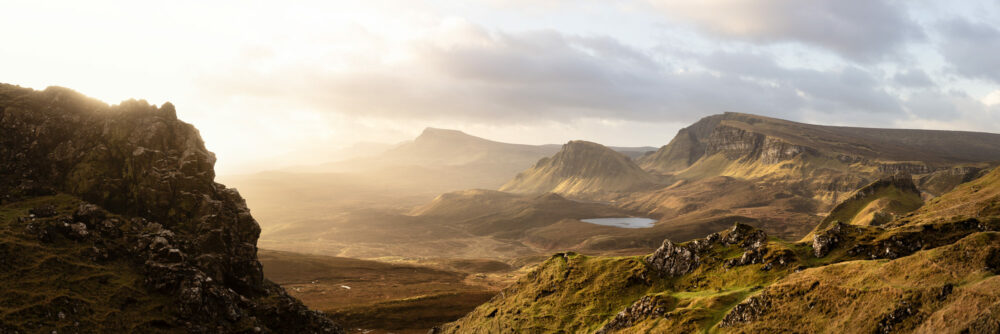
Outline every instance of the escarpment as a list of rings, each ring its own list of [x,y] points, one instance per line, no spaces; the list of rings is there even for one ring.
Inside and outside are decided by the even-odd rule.
[[[157,324],[159,329],[195,332],[273,331],[340,332],[340,328],[292,298],[279,287],[265,280],[256,257],[256,243],[260,229],[239,193],[213,181],[215,156],[207,150],[196,128],[177,119],[173,104],[158,107],[133,99],[112,107],[67,89],[55,87],[40,91],[0,84],[0,199],[0,203],[14,210],[22,203],[67,198],[56,203],[81,202],[78,212],[56,209],[50,222],[37,221],[43,215],[33,214],[10,219],[11,237],[36,237],[43,242],[38,249],[70,247],[51,240],[64,240],[62,236],[93,247],[103,260],[127,263],[145,277],[144,287],[157,294],[178,298],[178,302],[155,311],[167,314]],[[46,329],[46,323],[34,324]]]
[[[947,170],[965,163],[983,163],[1000,160],[1000,135],[993,134],[949,131],[859,128],[824,126],[799,123],[748,114],[726,113],[707,117],[680,131],[670,143],[654,153],[643,157],[638,162],[641,167],[652,172],[675,175],[685,179],[703,176],[707,173],[754,178],[769,178],[792,175],[800,180],[804,177],[822,178],[809,187],[814,191],[845,188],[854,189],[881,176],[900,173],[915,174],[927,174]],[[957,183],[949,178],[940,178],[936,187],[945,189]],[[859,176],[864,180],[859,184],[843,179],[844,175]],[[728,161],[739,164],[722,166]],[[963,168],[983,168],[968,166]]]

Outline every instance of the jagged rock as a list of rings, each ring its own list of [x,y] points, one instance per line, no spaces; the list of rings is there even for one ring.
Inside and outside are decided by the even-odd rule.
[[[698,249],[694,247],[690,247],[686,245],[677,245],[669,240],[665,240],[661,246],[653,254],[646,258],[646,261],[657,271],[662,275],[667,276],[680,276],[688,273],[694,270],[700,265],[699,258],[697,254]]]
[[[813,252],[816,257],[824,257],[839,243],[841,238],[840,235],[845,228],[843,223],[838,221],[828,229],[815,234],[814,233],[812,244]]]
[[[894,259],[909,255],[920,250],[937,247],[954,242],[973,233],[987,231],[1000,231],[1000,221],[992,220],[987,222],[976,219],[965,220],[933,225],[931,224],[921,225],[917,228],[899,230],[888,237],[879,239],[872,242],[861,242],[848,249],[847,254],[853,256],[859,256],[870,259]]]
[[[898,307],[890,313],[885,315],[879,322],[875,332],[878,333],[885,334],[897,332],[901,329],[897,325],[919,312],[919,304],[912,303],[908,301],[902,301]]]
[[[703,253],[717,245],[736,245],[746,250],[744,256],[748,262],[744,264],[739,264],[742,259],[734,259],[733,265],[742,265],[761,262],[766,251],[767,236],[764,232],[746,224],[736,223],[733,227],[727,230],[723,234],[713,233],[702,239],[697,239],[681,245],[676,244],[669,240],[664,240],[663,244],[651,255],[646,258],[646,262],[661,275],[669,277],[682,275],[692,272],[700,266]]]
[[[730,267],[744,266],[746,265],[763,263],[765,254],[767,253],[767,250],[762,247],[756,248],[745,251],[739,258],[731,259],[726,261],[725,265],[727,268]]]
[[[738,245],[743,248],[748,250],[762,248],[767,242],[767,237],[766,233],[749,225],[737,223],[731,228],[726,236],[722,241],[725,244],[734,245]]]
[[[197,129],[177,119],[174,106],[168,103],[158,108],[143,101],[129,100],[113,107],[64,88],[52,87],[42,91],[0,84],[0,193],[4,202],[62,192],[88,201],[69,214],[58,215],[47,208],[35,208],[30,213],[35,216],[20,219],[28,233],[47,243],[63,238],[93,245],[88,256],[95,260],[124,256],[143,270],[148,287],[182,299],[170,315],[173,323],[183,325],[186,332],[232,332],[244,328],[258,327],[263,332],[343,332],[325,317],[307,309],[277,286],[265,280],[256,255],[256,243],[260,229],[240,195],[234,190],[214,182],[214,154],[207,151]]]
[[[724,316],[718,326],[721,328],[734,326],[741,323],[745,323],[754,321],[764,314],[766,314],[771,306],[771,301],[767,294],[762,294],[753,296],[738,304],[728,313]]]
[[[652,317],[662,317],[670,310],[670,306],[667,300],[659,296],[642,296],[638,301],[627,307],[593,334],[605,334],[617,330],[627,328],[645,319]]]

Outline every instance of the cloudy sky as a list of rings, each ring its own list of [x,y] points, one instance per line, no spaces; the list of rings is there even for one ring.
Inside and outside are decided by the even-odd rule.
[[[1000,0],[949,2],[922,0],[636,0],[632,1],[548,0],[418,1],[409,0],[319,1],[4,1],[0,6],[0,81],[40,89],[52,85],[66,86],[113,104],[132,97],[158,104],[171,100],[181,118],[198,126],[210,149],[217,152],[219,173],[241,173],[288,164],[317,163],[333,158],[327,152],[359,142],[396,142],[411,138],[428,126],[454,128],[495,140],[535,144],[584,139],[610,145],[659,146],[668,142],[678,129],[704,116],[731,110],[799,121],[853,126],[931,128],[1000,132]]]

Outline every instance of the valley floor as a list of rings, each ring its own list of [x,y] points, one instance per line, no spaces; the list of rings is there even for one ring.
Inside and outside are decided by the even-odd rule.
[[[458,319],[493,297],[500,289],[516,280],[522,273],[504,263],[490,260],[443,260],[439,262],[427,261],[420,263],[395,263],[267,250],[261,249],[258,255],[264,269],[265,277],[277,283],[312,309],[322,311],[352,332],[372,334],[385,333],[426,333],[432,327]]]

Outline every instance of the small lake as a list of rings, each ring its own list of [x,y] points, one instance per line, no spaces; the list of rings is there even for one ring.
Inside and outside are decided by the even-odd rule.
[[[652,227],[657,220],[648,218],[634,217],[625,217],[623,218],[600,218],[580,219],[584,222],[602,225],[626,228],[645,228]]]

